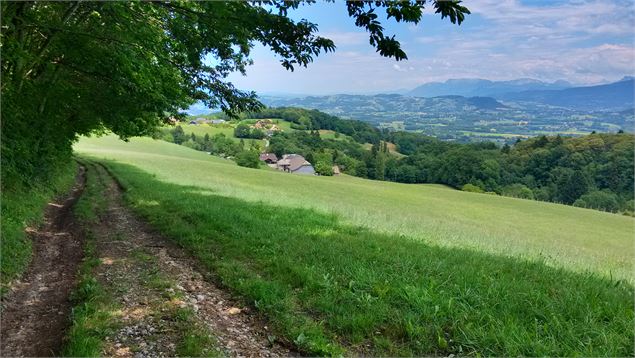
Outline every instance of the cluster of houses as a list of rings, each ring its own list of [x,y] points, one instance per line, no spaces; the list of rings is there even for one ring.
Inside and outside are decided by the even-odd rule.
[[[298,154],[284,154],[280,159],[273,153],[262,153],[260,156],[260,160],[265,162],[270,167],[284,172],[300,174],[316,175],[316,171],[310,162],[309,162],[302,156]],[[338,166],[333,166],[333,175],[340,175],[340,170]]]
[[[270,119],[263,119],[258,121],[252,125],[250,125],[250,128],[255,129],[259,129],[263,131],[268,137],[270,137],[276,132],[281,132],[284,130],[281,128]]]
[[[271,119],[261,119],[263,120],[258,120],[256,123],[249,127],[253,128],[265,130],[279,131],[283,130],[275,124]]]
[[[221,119],[209,119],[201,117],[192,120],[188,123],[193,125],[206,124],[222,124],[226,122],[225,120]]]

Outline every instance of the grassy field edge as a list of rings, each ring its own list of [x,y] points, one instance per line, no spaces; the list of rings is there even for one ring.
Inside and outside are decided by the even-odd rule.
[[[124,186],[129,205],[162,232],[186,248],[219,277],[223,284],[268,318],[281,336],[305,352],[313,354],[340,354],[346,351],[385,355],[459,354],[479,355],[633,355],[633,288],[629,283],[549,267],[544,264],[454,248],[442,248],[341,224],[335,215],[324,215],[313,210],[276,207],[201,192],[201,188],[180,186],[157,181],[153,176],[133,167],[113,162],[103,162]],[[273,229],[265,224],[272,221],[277,223]]]

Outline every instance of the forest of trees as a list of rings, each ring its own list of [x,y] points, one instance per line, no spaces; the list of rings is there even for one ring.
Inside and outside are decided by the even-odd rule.
[[[341,167],[345,173],[365,178],[406,183],[435,183],[448,185],[458,189],[559,203],[608,211],[632,213],[634,209],[633,197],[635,137],[631,134],[594,134],[578,137],[540,136],[500,147],[491,142],[464,144],[443,141],[418,133],[381,131],[364,122],[343,119],[314,110],[295,108],[269,108],[258,112],[240,114],[244,118],[281,118],[293,123],[293,128],[306,130],[274,134],[270,140],[269,150],[279,155],[286,153],[302,153],[311,163],[328,161]],[[333,130],[348,137],[324,140],[317,131],[322,129]],[[387,143],[394,143],[400,155],[389,152]],[[363,147],[372,144],[370,150]]]
[[[419,139],[406,133],[392,133],[388,139],[396,143],[398,149],[408,156],[387,168],[386,177],[394,181],[425,183],[442,183],[458,188],[481,192],[492,192],[504,195],[566,204],[615,212],[620,211],[633,212],[633,176],[635,141],[632,134],[592,134],[579,137],[541,136],[518,142],[514,145],[499,148],[492,143],[466,144],[447,143],[428,138]]]

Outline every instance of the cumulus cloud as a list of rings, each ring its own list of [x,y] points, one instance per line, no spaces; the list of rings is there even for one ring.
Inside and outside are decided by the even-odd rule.
[[[401,67],[401,66],[397,64],[393,64],[393,68],[397,71],[400,72],[404,72],[408,71],[406,69]]]

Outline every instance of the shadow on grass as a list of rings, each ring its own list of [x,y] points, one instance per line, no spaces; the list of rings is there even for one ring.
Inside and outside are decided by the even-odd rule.
[[[302,351],[311,354],[361,353],[375,355],[440,355],[445,354],[511,356],[633,355],[633,287],[626,283],[612,281],[590,274],[579,274],[549,267],[539,262],[532,262],[461,249],[436,247],[391,235],[378,234],[365,229],[341,224],[336,216],[309,210],[274,206],[215,195],[208,189],[175,185],[158,181],[155,177],[134,167],[114,162],[104,162],[126,190],[125,197],[132,208],[153,226],[191,252],[234,293],[267,317],[280,340],[291,342]]]

